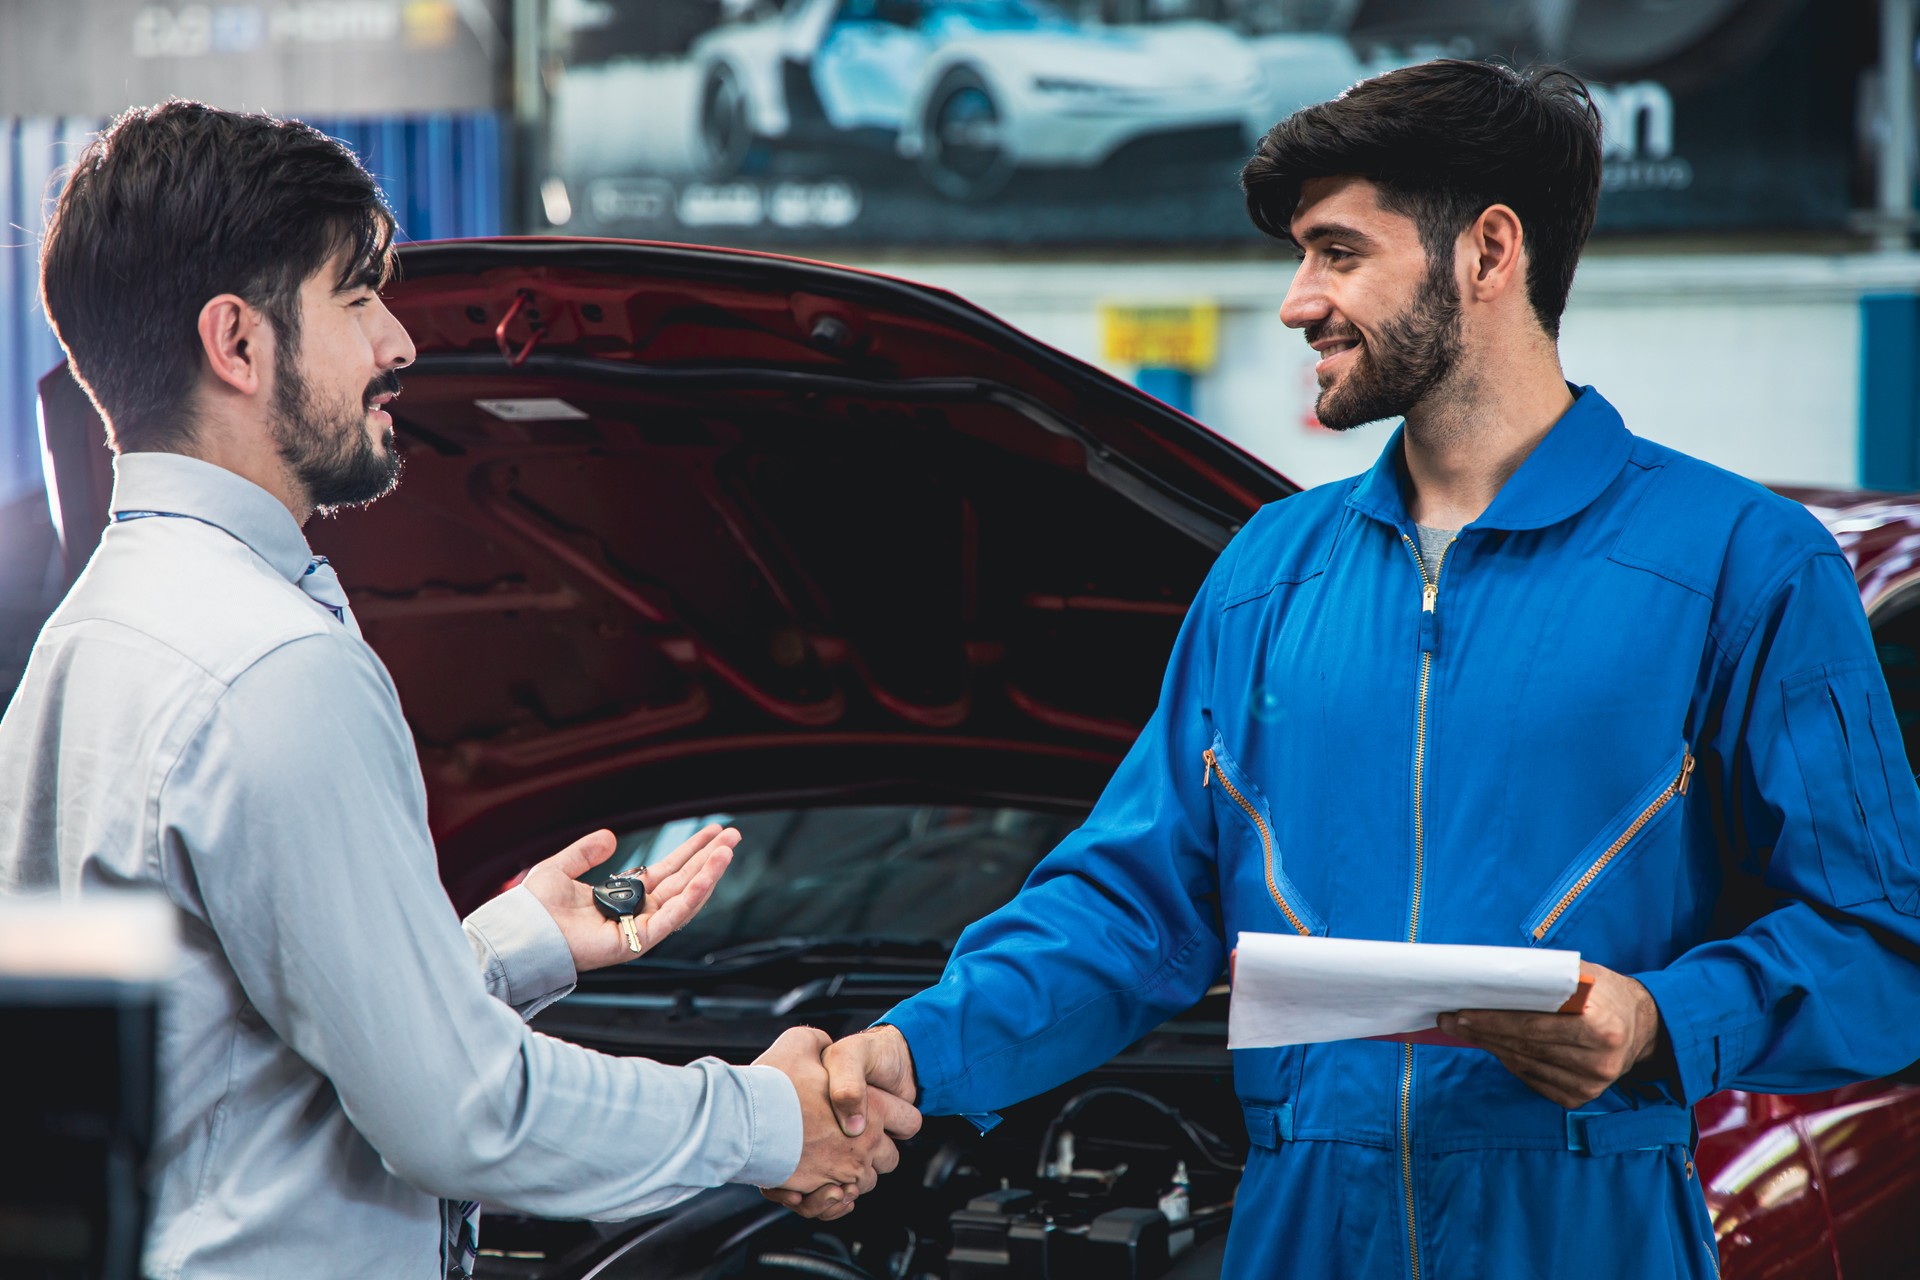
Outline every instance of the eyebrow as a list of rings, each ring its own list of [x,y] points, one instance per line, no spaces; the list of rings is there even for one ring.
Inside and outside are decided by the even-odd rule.
[[[387,273],[379,260],[371,260],[362,264],[344,282],[336,292],[345,293],[366,289],[377,292],[385,285]]]
[[[344,275],[338,277],[334,290],[335,296],[341,296],[364,289],[379,293],[398,276],[397,263],[390,242],[377,242],[369,253],[359,261],[346,267]]]
[[[1375,239],[1350,225],[1335,223],[1317,223],[1293,235],[1294,242],[1302,247],[1330,240],[1348,241],[1362,248],[1374,247]]]

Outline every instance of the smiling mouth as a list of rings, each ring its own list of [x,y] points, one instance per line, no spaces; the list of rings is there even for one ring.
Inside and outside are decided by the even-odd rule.
[[[385,413],[388,405],[402,393],[402,383],[395,370],[389,368],[371,380],[367,385],[364,401],[368,413]]]
[[[1336,338],[1324,339],[1311,344],[1320,357],[1315,366],[1315,373],[1324,377],[1330,373],[1340,358],[1358,349],[1361,344],[1358,338]]]

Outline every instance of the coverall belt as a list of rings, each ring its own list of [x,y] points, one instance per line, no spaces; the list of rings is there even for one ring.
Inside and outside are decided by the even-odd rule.
[[[1281,1142],[1293,1140],[1293,1109],[1289,1103],[1273,1106],[1242,1103],[1242,1108],[1250,1139],[1255,1146],[1277,1148]]]
[[[1692,1111],[1681,1107],[1656,1106],[1641,1110],[1593,1114],[1574,1112],[1566,1117],[1567,1147],[1571,1151],[1602,1155],[1669,1145],[1692,1145],[1694,1137]]]
[[[1575,1112],[1564,1115],[1564,1148],[1571,1152],[1600,1156],[1670,1145],[1693,1146],[1694,1136],[1692,1112],[1684,1107],[1659,1105],[1634,1110],[1611,1112]],[[1242,1109],[1251,1143],[1259,1148],[1276,1149],[1281,1143],[1295,1140],[1294,1112],[1291,1104],[1274,1105],[1243,1103]],[[1518,1136],[1490,1134],[1481,1139],[1463,1138],[1421,1144],[1436,1150],[1519,1148],[1549,1149],[1550,1142]]]

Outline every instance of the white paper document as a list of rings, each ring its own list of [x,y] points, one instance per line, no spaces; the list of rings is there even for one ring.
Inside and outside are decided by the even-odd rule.
[[[1239,935],[1229,1015],[1229,1049],[1258,1048],[1430,1031],[1439,1013],[1467,1009],[1555,1012],[1573,996],[1579,984],[1579,952],[1515,947],[1404,943],[1245,932]]]

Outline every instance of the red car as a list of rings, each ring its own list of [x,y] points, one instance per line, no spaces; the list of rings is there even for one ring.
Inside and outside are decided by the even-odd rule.
[[[1193,421],[936,289],[835,267],[750,253],[631,243],[533,240],[410,245],[389,301],[421,353],[394,411],[407,474],[395,497],[308,527],[309,539],[339,567],[367,636],[392,671],[417,738],[448,892],[469,909],[554,847],[598,824],[623,832],[623,866],[707,814],[725,814],[747,834],[734,869],[696,924],[638,962],[590,976],[536,1025],[611,1052],[745,1060],[798,1020],[842,1034],[935,980],[961,927],[1001,903],[1093,800],[1148,712],[1182,613],[1216,553],[1256,508],[1295,491],[1285,479]],[[827,1228],[799,1221],[742,1188],[725,1188],[638,1223],[590,1226],[489,1215],[482,1273],[503,1276],[1215,1276],[1246,1140],[1229,1080],[1224,986],[1095,1073],[1013,1109],[990,1135],[938,1118],[857,1214]],[[1920,1275],[1920,1092],[1892,1080],[1794,1097],[1722,1093],[1699,1106],[1699,1157],[1729,1278]],[[1826,519],[1853,559],[1912,753],[1920,726],[1920,505],[1896,497],[1796,493]],[[58,523],[75,572],[105,523],[106,463],[98,423],[63,371],[43,384]]]

